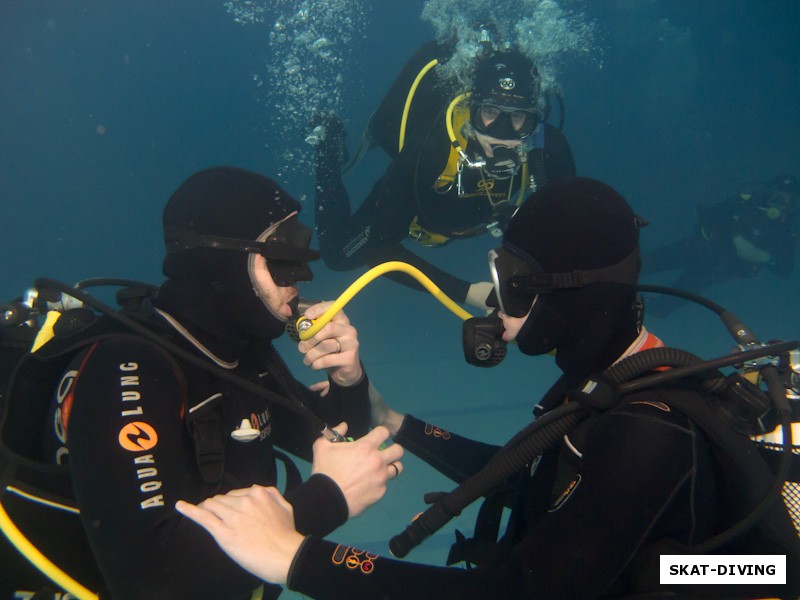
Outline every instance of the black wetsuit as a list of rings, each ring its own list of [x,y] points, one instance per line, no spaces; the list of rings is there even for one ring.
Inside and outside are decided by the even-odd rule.
[[[680,268],[680,273],[672,285],[676,288],[701,293],[711,285],[739,278],[749,278],[767,269],[780,276],[790,276],[794,266],[797,243],[797,229],[793,212],[785,211],[772,219],[759,196],[747,197],[737,196],[718,204],[700,208],[698,218],[693,235],[668,244],[645,255],[642,262],[643,274],[652,274]],[[770,259],[766,262],[753,262],[738,255],[733,239],[739,236],[760,250],[769,253]],[[679,301],[673,298],[661,297],[648,305],[650,313],[664,316],[679,306]]]
[[[519,473],[508,530],[500,545],[509,551],[493,565],[469,570],[422,565],[385,558],[312,536],[307,537],[291,569],[288,587],[315,598],[480,599],[495,598],[575,599],[613,597],[658,589],[658,573],[650,571],[653,556],[644,551],[650,542],[670,538],[680,544],[697,544],[718,529],[720,491],[715,488],[719,468],[703,433],[684,415],[663,403],[661,391],[649,391],[626,397],[626,403],[571,433],[568,442],[544,454],[534,469]],[[395,440],[459,483],[484,464],[497,448],[456,436],[408,416]]]
[[[371,120],[373,139],[385,148],[393,161],[359,208],[351,215],[350,202],[341,177],[338,137],[331,143],[318,145],[316,176],[316,227],[324,261],[333,270],[351,270],[365,265],[373,266],[389,260],[398,260],[410,263],[425,273],[449,296],[458,302],[464,302],[470,283],[434,266],[403,246],[402,241],[409,237],[409,227],[416,217],[418,225],[427,231],[455,239],[479,234],[488,230],[487,226],[498,221],[502,229],[513,209],[505,199],[516,200],[520,189],[521,172],[511,179],[482,181],[478,170],[465,168],[463,172],[464,196],[459,196],[455,184],[446,192],[434,190],[434,184],[446,168],[451,148],[445,122],[446,108],[452,97],[435,83],[435,76],[430,74],[423,78],[412,103],[403,150],[397,153],[400,114],[412,82],[423,66],[434,56],[446,57],[448,49],[431,42],[416,53],[397,78],[383,103]],[[537,136],[540,146],[529,153],[528,165],[537,185],[552,180],[575,176],[574,160],[569,144],[559,129],[547,123],[541,123]],[[403,274],[396,277],[405,284],[418,287],[415,281]],[[492,202],[499,203],[493,208],[487,197],[487,188],[491,188]]]
[[[164,350],[143,339],[128,335],[99,342],[78,355],[68,369],[60,395],[45,426],[43,460],[69,462],[82,524],[113,599],[246,598],[262,583],[231,561],[204,531],[175,511],[174,502],[181,498],[195,503],[215,494],[256,484],[276,485],[279,480],[274,445],[305,459],[311,458],[311,445],[320,433],[291,411],[256,396],[197,367],[179,363]],[[368,432],[369,405],[366,376],[355,386],[344,388],[331,381],[331,392],[323,399],[292,378],[267,340],[251,346],[231,372],[284,396],[275,374],[289,381],[296,395],[326,423],[348,422],[356,437]],[[349,509],[338,486],[325,475],[315,475],[285,493],[293,505],[298,529],[325,535],[346,521]],[[86,556],[73,557],[69,536],[81,536],[74,527],[37,534],[36,545],[62,569],[92,590],[98,585],[87,571]],[[200,445],[187,422],[197,415],[209,444],[202,459],[195,455]],[[205,482],[198,463],[216,463],[225,460],[220,482]],[[254,440],[238,441],[230,435],[245,419],[257,431]],[[11,497],[23,529],[30,530],[24,501]],[[16,589],[38,590],[39,577],[26,584],[18,582]],[[281,588],[267,584],[264,598],[277,597]]]

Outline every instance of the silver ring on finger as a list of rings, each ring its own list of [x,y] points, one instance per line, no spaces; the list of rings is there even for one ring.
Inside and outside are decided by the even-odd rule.
[[[341,349],[341,344],[338,338],[334,338],[334,339],[336,343],[336,351],[333,353],[337,354],[341,352],[342,348]]]

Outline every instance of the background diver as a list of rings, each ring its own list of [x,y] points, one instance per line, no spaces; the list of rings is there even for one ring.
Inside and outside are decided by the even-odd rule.
[[[694,421],[668,403],[680,400],[689,405],[703,404],[711,395],[691,383],[672,383],[628,394],[612,409],[594,413],[491,492],[479,515],[474,539],[460,539],[449,555],[448,564],[466,560],[478,568],[440,567],[394,560],[295,531],[291,508],[274,489],[255,487],[208,499],[198,507],[181,502],[176,508],[208,529],[231,556],[251,572],[313,598],[456,599],[514,598],[560,599],[693,597],[692,590],[661,587],[658,574],[659,554],[686,552],[730,526],[738,502],[732,494],[743,478]],[[597,181],[578,178],[549,183],[536,191],[511,219],[499,248],[489,254],[505,341],[514,341],[525,355],[540,355],[556,350],[556,363],[564,373],[536,407],[537,421],[562,408],[566,396],[586,389],[587,376],[600,373],[617,361],[663,344],[643,327],[635,289],[639,265],[638,225],[632,209],[616,191]],[[373,419],[389,428],[396,442],[460,484],[503,450],[453,434],[432,436],[430,424],[392,410],[378,397],[373,397]],[[783,505],[775,502],[774,517],[781,539],[765,538],[754,528],[720,549],[720,554],[789,554],[786,565],[800,561],[800,541]],[[725,590],[700,585],[699,597],[751,598],[756,594],[795,597],[800,589],[800,570],[788,568],[790,586],[762,587],[734,586]],[[504,536],[495,544],[503,505],[512,508]],[[752,441],[740,433],[736,439],[752,454]]]
[[[471,95],[458,90],[453,82],[438,76],[438,67],[414,83],[435,58],[440,64],[452,57],[454,45],[430,42],[417,51],[400,73],[368,125],[368,136],[388,153],[393,161],[354,214],[342,178],[345,133],[341,119],[332,113],[317,118],[324,131],[316,147],[316,228],[324,262],[335,271],[349,270],[399,259],[424,271],[452,300],[485,309],[491,286],[488,282],[469,283],[427,262],[402,245],[410,237],[425,246],[439,246],[451,240],[479,235],[490,230],[499,236],[510,216],[532,189],[547,182],[576,174],[571,148],[559,129],[545,121],[544,101],[538,71],[530,59],[514,49],[492,50],[486,44],[472,64]],[[389,276],[411,287],[420,287],[413,279],[402,274]],[[410,97],[410,107],[404,118],[404,105]]]
[[[700,294],[711,285],[739,278],[750,278],[767,269],[782,277],[790,276],[794,268],[797,245],[797,214],[800,191],[796,177],[785,175],[776,178],[767,185],[752,185],[735,196],[716,204],[697,207],[697,218],[691,235],[665,245],[645,254],[643,260],[643,275],[649,275],[672,270],[681,270],[672,287]],[[647,303],[647,313],[663,317],[680,307],[681,300],[668,296],[660,296]]]

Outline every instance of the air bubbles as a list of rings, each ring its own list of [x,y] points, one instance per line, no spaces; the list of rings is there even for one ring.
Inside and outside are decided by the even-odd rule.
[[[331,111],[341,112],[345,86],[361,86],[360,66],[354,53],[358,51],[357,42],[365,38],[369,0],[231,0],[224,5],[236,22],[245,24],[256,23],[273,24],[265,34],[263,88],[263,95],[259,100],[266,110],[265,114],[270,121],[271,137],[278,140],[276,148],[279,152],[288,146],[294,149],[279,156],[285,164],[278,168],[283,175],[295,175],[305,180],[313,168],[311,148],[303,141],[310,131],[309,124],[314,114]],[[349,90],[348,95],[358,94]]]
[[[595,39],[595,24],[585,15],[573,9],[579,2],[570,2],[571,10],[565,10],[557,0],[428,0],[423,7],[422,18],[434,28],[437,39],[443,41],[454,37],[458,40],[455,55],[440,69],[440,74],[462,89],[469,87],[474,66],[474,58],[480,47],[482,31],[474,24],[487,22],[487,16],[491,16],[491,27],[485,29],[495,46],[506,47],[512,46],[520,50],[535,62],[542,78],[543,91],[557,88],[556,77],[557,67],[569,57],[588,57],[600,64],[599,53]]]

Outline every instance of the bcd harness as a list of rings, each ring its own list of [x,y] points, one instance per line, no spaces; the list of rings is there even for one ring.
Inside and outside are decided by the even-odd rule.
[[[494,189],[500,181],[487,176],[483,171],[479,169],[480,177],[475,194],[486,195],[487,201],[495,209],[501,206],[507,206],[507,214],[511,214],[524,200],[529,190],[534,190],[546,181],[546,173],[544,167],[544,124],[539,123],[530,140],[531,148],[527,153],[527,158],[522,162],[518,173],[507,180],[508,192],[501,200],[494,200]],[[444,117],[449,120],[448,130],[453,134],[446,166],[433,185],[434,191],[440,195],[452,193],[454,186],[459,197],[464,197],[465,191],[461,180],[465,162],[465,151],[468,141],[466,133],[471,129],[469,103],[464,101],[467,95],[455,98]],[[451,232],[447,235],[428,230],[419,224],[420,216],[416,215],[409,226],[409,236],[424,246],[433,247],[444,245],[454,238],[458,239],[479,235],[498,226],[499,221],[487,224],[481,224],[463,231]],[[516,182],[519,187],[517,193],[511,197]]]
[[[463,196],[464,192],[461,181],[461,175],[465,164],[469,162],[466,153],[468,131],[472,129],[470,122],[469,94],[461,94],[452,100],[448,106],[444,116],[445,124],[450,142],[450,150],[446,166],[433,185],[434,191],[438,194],[447,194],[456,186],[459,197]],[[534,189],[546,181],[546,174],[544,168],[544,124],[539,123],[527,150],[527,155],[522,162],[519,175],[519,191],[513,201],[511,195],[517,174],[509,178],[508,196],[500,201],[493,201],[492,187],[495,181],[480,171],[482,187],[480,192],[485,193],[493,209],[504,203],[511,209],[518,207],[524,199],[528,189]],[[424,246],[431,247],[445,245],[452,237],[459,238],[475,236],[496,227],[498,223],[483,224],[458,232],[450,232],[449,235],[428,230],[421,225],[419,215],[415,215],[409,226],[409,236]],[[433,59],[423,66],[410,85],[401,115],[398,137],[398,152],[403,150],[410,111],[413,99],[423,78],[439,64],[438,59]],[[507,210],[509,216],[514,210]]]
[[[671,390],[660,395],[659,399],[686,416],[702,430],[714,449],[726,457],[727,479],[733,484],[737,497],[733,498],[738,522],[727,530],[695,547],[687,547],[668,541],[670,553],[708,553],[726,545],[744,533],[756,531],[771,545],[772,553],[785,553],[794,564],[800,560],[800,486],[800,457],[791,450],[791,420],[797,420],[797,407],[789,407],[784,385],[773,371],[764,371],[774,408],[779,406],[780,422],[784,433],[781,462],[776,475],[761,454],[780,454],[766,451],[750,440],[746,432],[770,410],[769,402],[759,388],[737,373],[727,377],[716,371],[719,367],[748,361],[759,352],[780,354],[797,346],[797,342],[783,342],[760,349],[705,362],[684,351],[668,348],[646,350],[624,359],[597,377],[589,379],[580,389],[569,391],[557,382],[541,402],[550,408],[503,446],[486,466],[451,492],[426,495],[426,502],[433,504],[401,533],[390,540],[390,548],[395,556],[402,557],[482,495],[486,497],[477,519],[474,536],[469,539],[458,531],[447,564],[463,561],[473,564],[491,566],[506,558],[513,540],[509,532],[501,543],[497,542],[501,513],[520,474],[547,450],[560,442],[567,433],[572,435],[592,427],[597,416],[625,401],[627,394],[672,382]],[[670,366],[669,371],[652,374],[656,368]],[[656,550],[664,548],[663,541],[652,543]]]
[[[156,314],[150,303],[156,287],[123,280],[101,280],[103,285],[139,285],[125,288],[116,295],[122,310],[116,311],[77,289],[49,280],[37,280],[36,288],[59,289],[101,312],[100,316],[88,308],[70,308],[54,318],[52,310],[41,329],[17,327],[0,329],[0,375],[4,377],[0,400],[2,419],[0,427],[0,500],[9,494],[32,508],[26,514],[36,509],[78,515],[79,511],[73,492],[69,466],[43,460],[38,449],[51,402],[69,364],[95,344],[111,339],[128,337],[149,342],[171,362],[184,390],[185,424],[194,443],[195,461],[202,479],[212,494],[224,477],[225,448],[231,433],[226,431],[221,382],[231,383],[266,400],[298,412],[309,420],[315,429],[320,422],[303,404],[287,366],[271,344],[264,348],[263,361],[270,377],[282,392],[277,394],[257,384],[228,372],[180,345],[181,338]],[[289,457],[273,447],[272,452],[275,459],[284,463],[286,490],[302,483],[300,472]],[[98,574],[84,576],[96,588],[102,587]],[[71,539],[74,552],[89,542]],[[14,537],[8,539],[31,561],[31,556],[23,551]],[[79,585],[66,574],[58,572],[74,585]],[[49,578],[52,573],[42,569]]]

